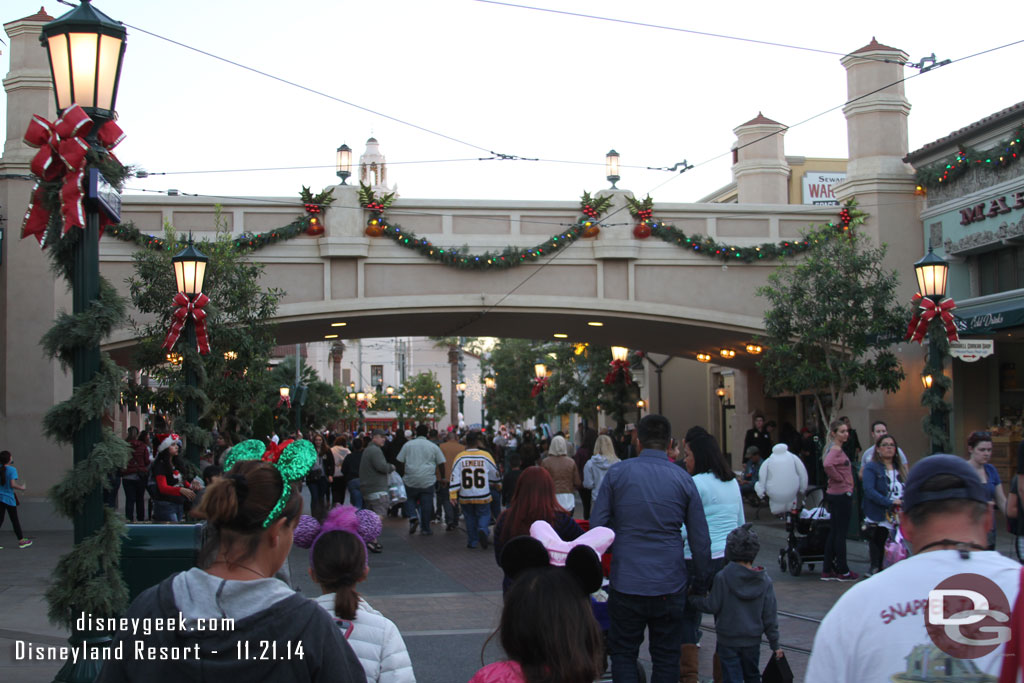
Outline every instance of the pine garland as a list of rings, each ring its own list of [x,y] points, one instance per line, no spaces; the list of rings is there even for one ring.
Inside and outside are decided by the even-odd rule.
[[[948,431],[949,417],[952,405],[943,398],[952,386],[951,379],[943,373],[943,362],[950,352],[948,336],[940,316],[936,316],[929,323],[928,332],[929,344],[935,343],[937,353],[929,352],[922,375],[932,375],[932,386],[923,392],[920,404],[928,410],[928,414],[922,420],[922,427],[931,444],[937,444],[938,452],[950,453],[952,447]],[[933,412],[939,415],[941,426],[932,423],[931,416]]]
[[[961,178],[969,169],[978,167],[995,168],[1007,167],[1020,161],[1024,136],[1024,122],[1014,130],[1009,138],[986,150],[978,150],[961,146],[952,159],[921,168],[916,171],[917,184],[926,188],[951,185]]]

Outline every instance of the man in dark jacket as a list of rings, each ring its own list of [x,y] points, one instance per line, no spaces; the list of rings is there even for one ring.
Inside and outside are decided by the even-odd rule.
[[[390,504],[388,480],[388,475],[394,468],[387,462],[382,448],[386,441],[386,432],[380,429],[373,429],[371,443],[366,446],[362,454],[359,473],[360,487],[363,499],[364,507],[373,511],[381,518],[382,522],[386,518]],[[366,544],[374,552],[380,552],[381,546],[380,541]]]

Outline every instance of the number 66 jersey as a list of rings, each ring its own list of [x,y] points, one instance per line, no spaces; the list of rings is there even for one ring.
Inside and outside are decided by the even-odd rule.
[[[469,449],[459,454],[453,463],[449,486],[450,497],[453,501],[457,499],[459,503],[480,504],[490,503],[492,499],[491,494],[491,485],[500,490],[501,482],[498,469],[491,455],[483,450],[475,449]]]

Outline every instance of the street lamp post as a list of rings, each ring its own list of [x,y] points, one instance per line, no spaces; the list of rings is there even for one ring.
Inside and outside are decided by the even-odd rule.
[[[186,248],[173,257],[172,261],[178,292],[188,298],[191,305],[202,293],[208,258],[195,248],[190,237]],[[182,366],[185,376],[186,385],[190,390],[198,387],[198,375],[192,357],[197,345],[197,337],[194,316],[187,313],[185,320],[185,349]],[[198,403],[191,390],[185,398],[185,421],[193,430],[198,429]],[[185,458],[198,469],[200,459],[199,446],[194,434],[186,439]]]
[[[490,397],[491,393],[496,387],[496,382],[494,377],[490,375],[486,375],[483,379],[485,389],[483,398],[481,402],[481,425],[485,431],[487,427],[486,406],[487,401]]]
[[[461,381],[457,383],[456,387],[458,391],[458,397],[459,413],[464,416],[464,408],[465,392],[467,387],[467,383],[465,381]]]
[[[547,367],[545,363],[539,362],[534,365],[535,377],[539,391],[537,391],[537,423],[538,429],[544,423],[545,419],[544,386],[547,376]]]
[[[616,183],[620,180],[619,169],[619,154],[613,149],[606,154],[606,178],[611,184],[611,189],[616,189]]]
[[[93,8],[88,0],[82,0],[81,5],[42,27],[40,41],[47,51],[58,116],[74,105],[79,105],[94,123],[84,137],[91,150],[103,151],[97,138],[101,125],[116,118],[115,108],[127,33],[123,25]],[[99,209],[94,201],[85,202],[85,224],[83,230],[71,232],[73,236],[72,308],[75,315],[85,314],[99,297]],[[104,517],[101,488],[97,482],[74,519],[74,539],[76,546],[94,534],[103,524]],[[100,349],[96,346],[76,345],[72,361],[72,378],[75,389],[92,381],[100,367]],[[76,466],[87,460],[102,435],[100,418],[87,420],[75,431],[73,439],[73,461]],[[91,657],[84,657],[77,664],[70,659],[57,674],[57,680],[92,680],[100,672],[96,661],[85,661]],[[75,629],[70,640],[72,645],[92,648],[109,641],[109,637]]]
[[[726,402],[727,392],[724,383],[724,377],[719,375],[719,384],[716,390],[716,394],[720,401],[722,433],[722,450],[723,454],[728,454],[728,445],[727,414],[727,410],[732,407],[731,402]]]
[[[925,367],[922,373],[922,381],[925,387],[922,397],[922,404],[929,407],[929,428],[928,433],[932,454],[947,451],[948,437],[946,418],[948,407],[943,399],[949,383],[944,374],[944,365],[946,332],[941,316],[936,315],[930,322],[928,328],[928,353]],[[930,246],[928,253],[914,265],[920,296],[929,299],[937,305],[945,299],[948,273],[948,263],[933,253]]]
[[[347,178],[351,176],[352,154],[352,150],[345,143],[337,148],[336,161],[336,174],[341,180],[340,185],[346,185]]]

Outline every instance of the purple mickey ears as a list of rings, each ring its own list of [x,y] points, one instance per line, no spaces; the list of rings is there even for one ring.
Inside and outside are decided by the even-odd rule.
[[[322,525],[313,517],[306,515],[302,515],[294,533],[294,543],[300,547],[310,549],[310,560],[312,564],[312,551],[317,541],[323,534],[333,531],[341,531],[355,535],[365,544],[376,541],[382,532],[382,524],[380,518],[370,510],[357,510],[351,505],[338,505],[330,510]]]

